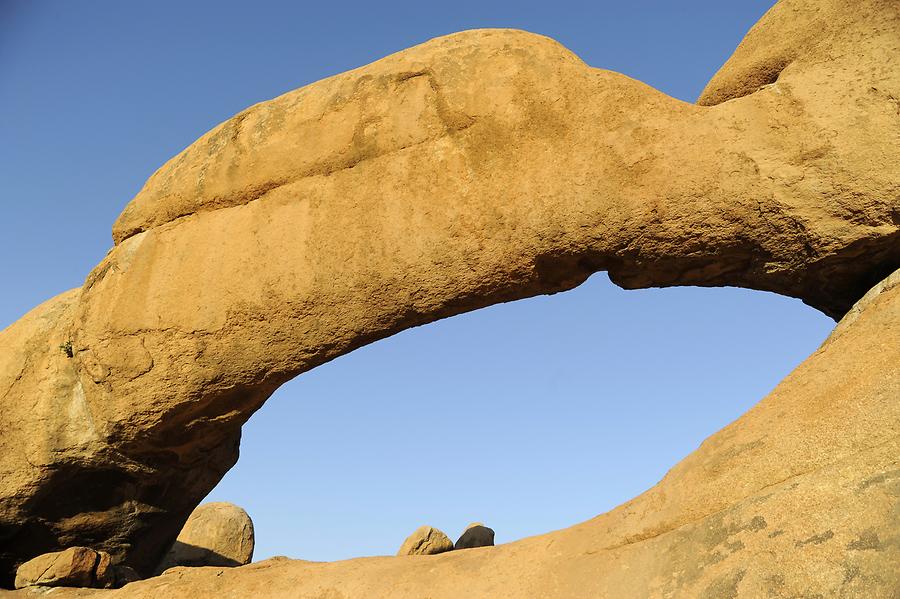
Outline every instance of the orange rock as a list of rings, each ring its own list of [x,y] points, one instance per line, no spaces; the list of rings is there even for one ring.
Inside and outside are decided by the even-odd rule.
[[[246,511],[236,505],[225,502],[212,502],[199,505],[188,519],[179,535],[159,566],[159,571],[178,566],[220,566],[231,567],[249,564],[252,559],[255,543],[253,523]]]
[[[40,555],[24,563],[16,571],[15,588],[22,588],[34,586],[58,587],[62,586],[75,587],[91,587],[96,585],[98,563],[104,574],[109,564],[109,554],[99,553],[87,547],[72,547],[62,551]]]
[[[342,354],[410,327],[503,301],[570,289],[600,269],[625,288],[676,285],[734,285],[790,294],[838,319],[873,285],[900,265],[899,121],[897,113],[899,4],[894,0],[783,0],[767,13],[703,93],[702,106],[680,102],[622,75],[589,67],[555,41],[519,31],[479,30],[443,37],[249,108],[205,135],[153,175],[114,225],[115,246],[82,286],[38,307],[0,335],[0,584],[10,584],[16,564],[83,538],[148,575],[193,509],[236,461],[241,426],[282,382]],[[785,436],[748,436],[748,447],[718,436],[725,449],[710,463],[691,458],[675,469],[685,482],[634,506],[608,539],[623,546],[619,563],[666,572],[662,564],[629,560],[627,547],[707,517],[710,505],[726,511],[781,476],[798,476],[793,464],[823,469],[822,456],[845,459],[887,430],[881,420],[831,421],[827,435],[805,418],[809,406],[791,401],[782,419],[769,424]],[[701,565],[685,556],[684,576],[709,581],[720,562]],[[807,380],[854,405],[859,401],[821,375]],[[833,473],[819,494],[840,499],[839,481],[855,481],[850,474]],[[792,397],[828,404],[829,398],[794,389]],[[874,511],[868,522],[884,525],[878,506],[860,500]],[[781,539],[767,543],[789,565]],[[827,520],[830,507],[807,507]],[[827,544],[809,542],[799,554]]]
[[[432,555],[441,553],[452,550],[454,546],[452,542],[445,533],[430,526],[422,526],[415,530],[403,543],[397,553],[398,556],[409,555]]]
[[[571,528],[476,551],[452,551],[428,557],[372,557],[324,564],[277,558],[238,568],[178,568],[163,576],[129,585],[121,596],[136,599],[236,596],[262,599],[364,597],[455,599],[533,598],[586,599],[731,597],[737,599],[808,596],[890,599],[900,585],[897,507],[897,458],[900,448],[900,285],[885,285],[861,302],[852,321],[838,328],[823,345],[748,413],[710,438],[668,473],[658,485],[618,508]],[[60,592],[59,599],[75,596]]]

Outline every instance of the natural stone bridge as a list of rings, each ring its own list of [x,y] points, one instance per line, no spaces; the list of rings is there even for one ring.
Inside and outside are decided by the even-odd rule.
[[[17,564],[40,553],[75,544],[95,546],[149,574],[189,513],[237,460],[241,426],[284,381],[342,354],[404,329],[495,303],[570,289],[601,269],[623,288],[681,285],[740,286],[793,296],[838,319],[873,285],[900,267],[900,74],[900,5],[891,0],[783,0],[762,19],[707,87],[697,105],[686,104],[620,74],[589,67],[555,41],[520,31],[482,30],[449,35],[249,108],[205,135],[153,175],[112,228],[115,246],[79,288],[47,301],[0,334],[0,574],[7,585]],[[677,468],[697,486],[696,496],[652,490],[627,524],[618,547],[646,540],[726,508],[811,463],[788,424],[773,426],[770,454],[751,445],[728,445],[716,459],[691,456]],[[884,355],[895,367],[873,373],[888,390],[898,390],[898,347],[889,343]],[[727,433],[749,438],[753,427]],[[886,414],[897,427],[896,404]]]

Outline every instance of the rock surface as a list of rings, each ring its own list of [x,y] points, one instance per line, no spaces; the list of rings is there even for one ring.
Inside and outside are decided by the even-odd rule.
[[[556,42],[520,31],[482,30],[447,36],[249,108],[210,132],[155,173],[114,224],[115,246],[79,288],[45,303],[0,333],[0,585],[11,585],[16,565],[46,551],[79,544],[104,549],[145,575],[151,573],[193,509],[237,459],[241,426],[282,382],[342,354],[409,327],[499,302],[570,289],[600,269],[622,286],[733,285],[786,293],[839,318],[869,287],[900,265],[899,74],[894,58],[900,51],[900,5],[892,0],[784,0],[770,10],[705,90],[700,107],[683,103],[620,74],[590,68]],[[669,539],[690,533],[697,549],[719,546],[689,528],[716,506],[723,511],[712,530],[728,539],[757,515],[742,501],[771,484],[759,509],[769,531],[789,511],[796,519],[790,530],[812,530],[814,517],[847,546],[852,543],[832,508],[813,497],[841,498],[860,472],[881,477],[889,466],[875,450],[864,455],[853,422],[823,419],[848,434],[806,432],[808,406],[791,404],[772,430],[790,428],[810,446],[770,432],[710,464],[683,463],[684,484],[619,511],[617,530],[594,542],[610,560],[636,564],[662,587],[727,569],[728,547],[698,575]],[[733,583],[747,588],[798,556],[837,546],[810,541],[788,550],[779,536],[763,542],[748,529],[738,540],[764,564]],[[660,578],[667,570],[639,548],[652,546],[686,562],[680,582]],[[872,497],[845,507],[878,530],[885,500]],[[592,560],[575,541],[546,550],[567,555],[561,574]],[[844,560],[854,584],[867,584],[881,553],[868,560]],[[826,474],[817,449],[827,443],[835,466],[861,459],[858,469]],[[794,390],[791,394],[828,406],[829,396]],[[853,407],[862,402],[841,386],[830,390]],[[883,368],[858,384],[877,385],[889,364],[872,357]],[[869,419],[865,439],[875,439],[886,427]],[[778,476],[796,477],[797,489],[781,489]],[[375,560],[361,570],[393,569]],[[295,566],[328,572],[331,566]]]
[[[247,512],[238,506],[225,502],[212,502],[198,506],[188,519],[179,535],[160,564],[159,571],[178,566],[220,566],[229,567],[245,565],[251,562],[255,544],[253,523]]]
[[[398,556],[411,555],[432,555],[441,553],[455,549],[453,543],[446,534],[439,530],[429,526],[421,526],[408,537],[403,543],[397,553]]]
[[[367,558],[325,564],[274,558],[236,569],[178,569],[171,574],[137,583],[107,596],[140,599],[248,596],[263,598],[405,598],[458,599],[462,588],[471,599],[504,597],[577,599],[662,598],[693,599],[743,599],[807,597],[893,599],[900,584],[900,519],[900,338],[900,286],[893,286],[870,298],[851,324],[837,330],[822,346],[747,414],[704,442],[702,446],[671,470],[657,486],[614,510],[571,528],[478,551],[452,551],[424,559],[397,557]]]
[[[60,587],[97,587],[112,586],[112,574],[109,554],[95,551],[86,547],[72,547],[62,551],[44,554],[34,558],[21,565],[16,572],[15,587],[22,588],[33,586]]]
[[[454,545],[454,549],[463,549],[493,546],[495,534],[493,530],[485,526],[481,523],[471,523],[466,529],[459,538]]]

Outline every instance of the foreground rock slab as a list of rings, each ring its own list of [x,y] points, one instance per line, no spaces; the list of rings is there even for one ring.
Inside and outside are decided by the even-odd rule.
[[[247,512],[238,506],[227,502],[210,502],[197,507],[188,519],[183,529],[159,566],[159,571],[178,566],[224,566],[229,567],[245,565],[251,562],[255,545],[255,539],[253,523]]]
[[[570,289],[602,269],[620,286],[736,285],[794,296],[838,319],[868,288],[900,265],[899,118],[900,3],[893,0],[783,0],[767,13],[705,89],[700,106],[683,103],[623,75],[590,67],[553,40],[519,31],[481,30],[447,36],[249,108],[207,134],[155,173],[112,228],[115,246],[82,285],[38,307],[0,334],[0,584],[11,586],[16,566],[39,554],[77,544],[95,547],[149,575],[191,513],[237,459],[241,426],[283,382],[324,362],[407,328],[496,303]],[[655,499],[662,504],[633,514],[623,552],[634,542],[705,516],[707,506],[731,507],[764,476],[773,486],[790,462],[777,452],[751,470],[730,470],[779,437],[772,433],[708,466],[684,466],[689,482]],[[786,411],[773,428],[807,425],[801,404]],[[708,493],[702,502],[679,503],[677,495]],[[827,520],[830,507],[807,505],[809,513]],[[809,446],[851,441],[827,434]],[[733,473],[722,489],[715,483],[723,473]],[[797,554],[829,544],[809,542]],[[724,559],[703,570],[723,569]]]

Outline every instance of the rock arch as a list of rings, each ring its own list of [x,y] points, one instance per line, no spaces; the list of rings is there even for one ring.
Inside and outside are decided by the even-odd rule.
[[[112,229],[115,245],[82,286],[38,307],[0,334],[0,474],[0,565],[6,578],[22,559],[75,542],[102,548],[147,573],[194,506],[236,461],[241,426],[280,384],[301,372],[399,330],[491,304],[571,288],[600,269],[625,288],[676,285],[733,285],[790,294],[837,319],[871,286],[900,265],[897,94],[900,76],[885,60],[898,46],[899,7],[889,0],[853,3],[782,0],[758,23],[694,105],[679,102],[621,74],[590,68],[553,40],[519,31],[482,30],[449,35],[249,108],[207,134],[155,172]],[[71,342],[71,357],[57,348]]]

